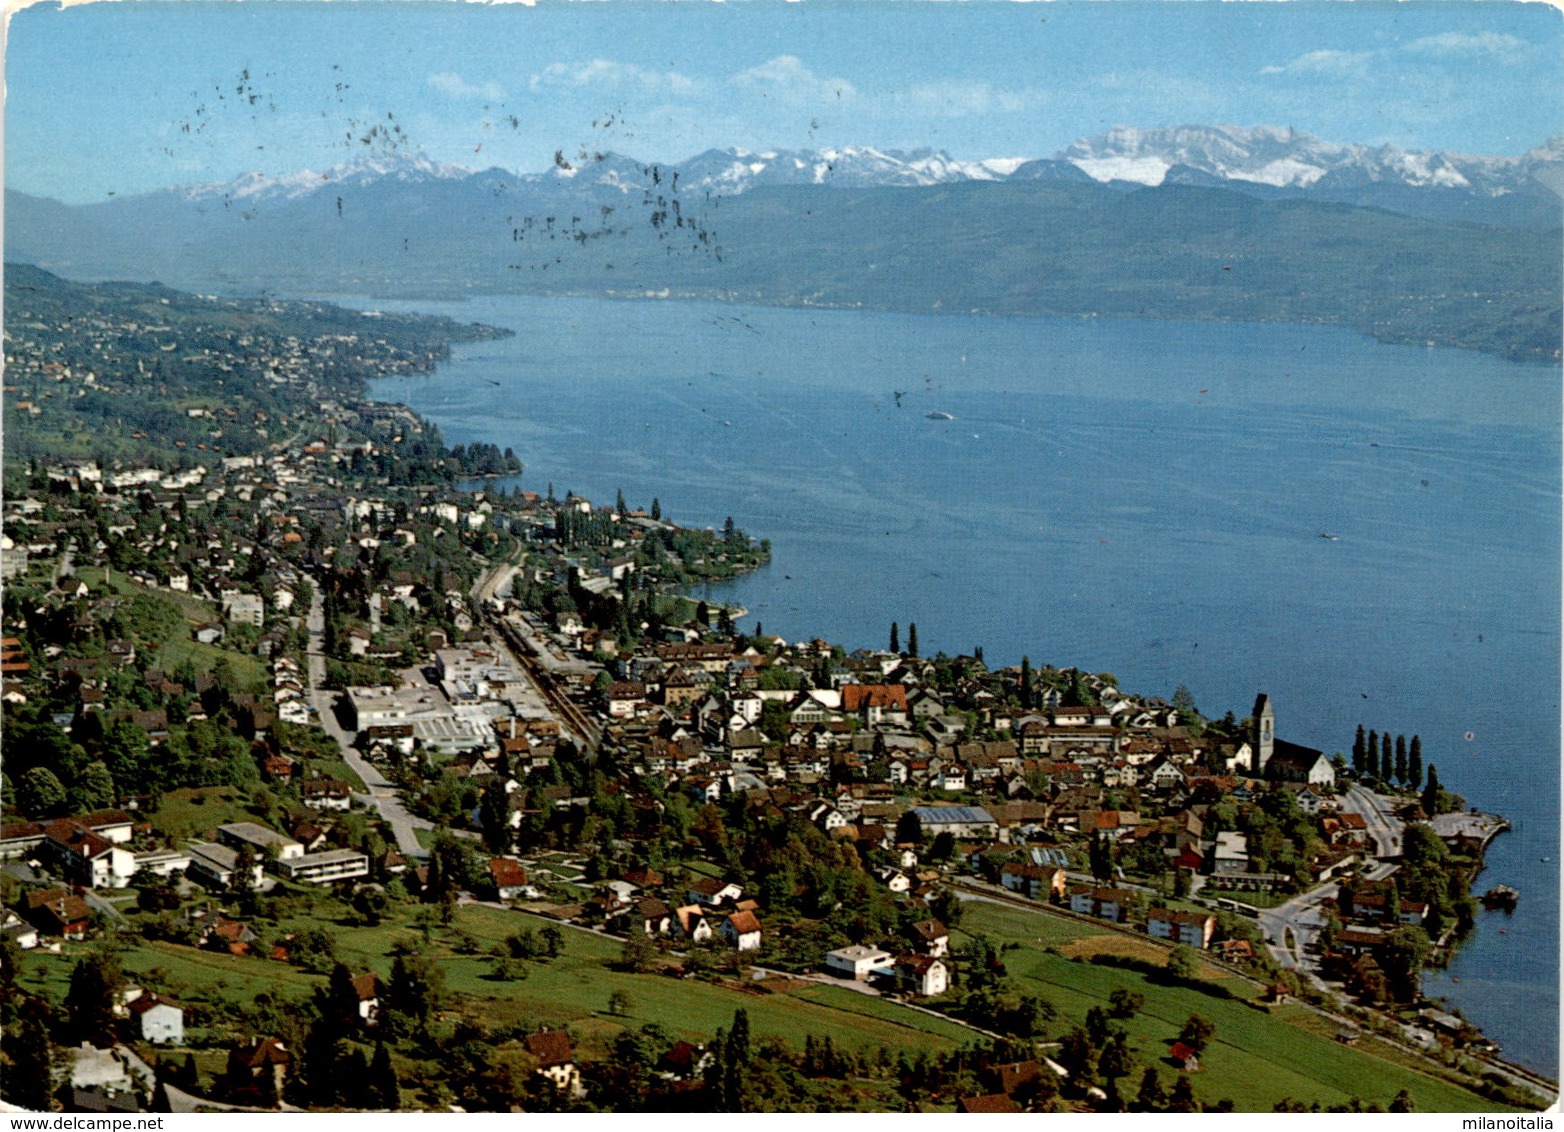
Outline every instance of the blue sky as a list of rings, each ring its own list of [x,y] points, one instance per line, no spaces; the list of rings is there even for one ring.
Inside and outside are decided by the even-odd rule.
[[[12,17],[6,63],[6,183],[14,188],[76,203],[183,182],[318,169],[392,147],[474,167],[542,170],[556,153],[610,150],[647,160],[678,160],[710,147],[933,146],[961,159],[1050,156],[1077,138],[1117,125],[1289,124],[1331,141],[1501,154],[1521,153],[1564,131],[1564,52],[1560,13],[1548,4],[1465,0],[1239,3],[1108,0],[1098,3],[892,0],[539,2],[536,6],[366,0],[350,3],[124,1],[67,7],[35,6]]]

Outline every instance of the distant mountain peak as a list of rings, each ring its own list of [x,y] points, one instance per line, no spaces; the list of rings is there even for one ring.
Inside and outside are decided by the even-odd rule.
[[[393,152],[365,156],[318,171],[310,169],[275,177],[258,172],[248,172],[230,180],[185,186],[175,190],[189,200],[213,199],[258,200],[296,199],[332,185],[364,185],[383,180],[406,182],[463,179],[474,174],[471,168],[437,162],[421,154]]]

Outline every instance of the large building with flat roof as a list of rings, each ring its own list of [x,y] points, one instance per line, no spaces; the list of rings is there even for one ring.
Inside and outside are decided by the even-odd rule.
[[[360,852],[348,849],[333,849],[280,860],[275,863],[275,870],[286,879],[301,883],[315,883],[320,884],[366,876],[369,872],[368,856]]]
[[[217,832],[220,842],[236,850],[248,849],[263,861],[290,859],[304,855],[305,849],[301,843],[257,823],[251,822],[240,822],[219,826]]]

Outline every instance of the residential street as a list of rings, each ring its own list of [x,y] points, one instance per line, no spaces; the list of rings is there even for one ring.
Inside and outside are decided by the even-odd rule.
[[[395,785],[361,755],[352,744],[355,737],[342,729],[335,714],[336,693],[323,688],[325,669],[323,646],[324,623],[323,600],[317,586],[313,592],[307,624],[309,633],[308,678],[312,699],[321,727],[339,743],[344,760],[362,779],[368,793],[356,797],[372,803],[395,833],[398,849],[404,856],[422,858],[428,855],[417,839],[415,831],[433,829],[432,823],[411,814],[402,803]]]

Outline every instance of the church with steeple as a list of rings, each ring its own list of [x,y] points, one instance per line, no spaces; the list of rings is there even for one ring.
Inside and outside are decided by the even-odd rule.
[[[1276,738],[1276,723],[1274,709],[1268,694],[1262,692],[1257,697],[1252,714],[1252,772],[1258,777],[1281,781],[1304,782],[1334,789],[1335,783],[1335,769],[1323,752]]]

